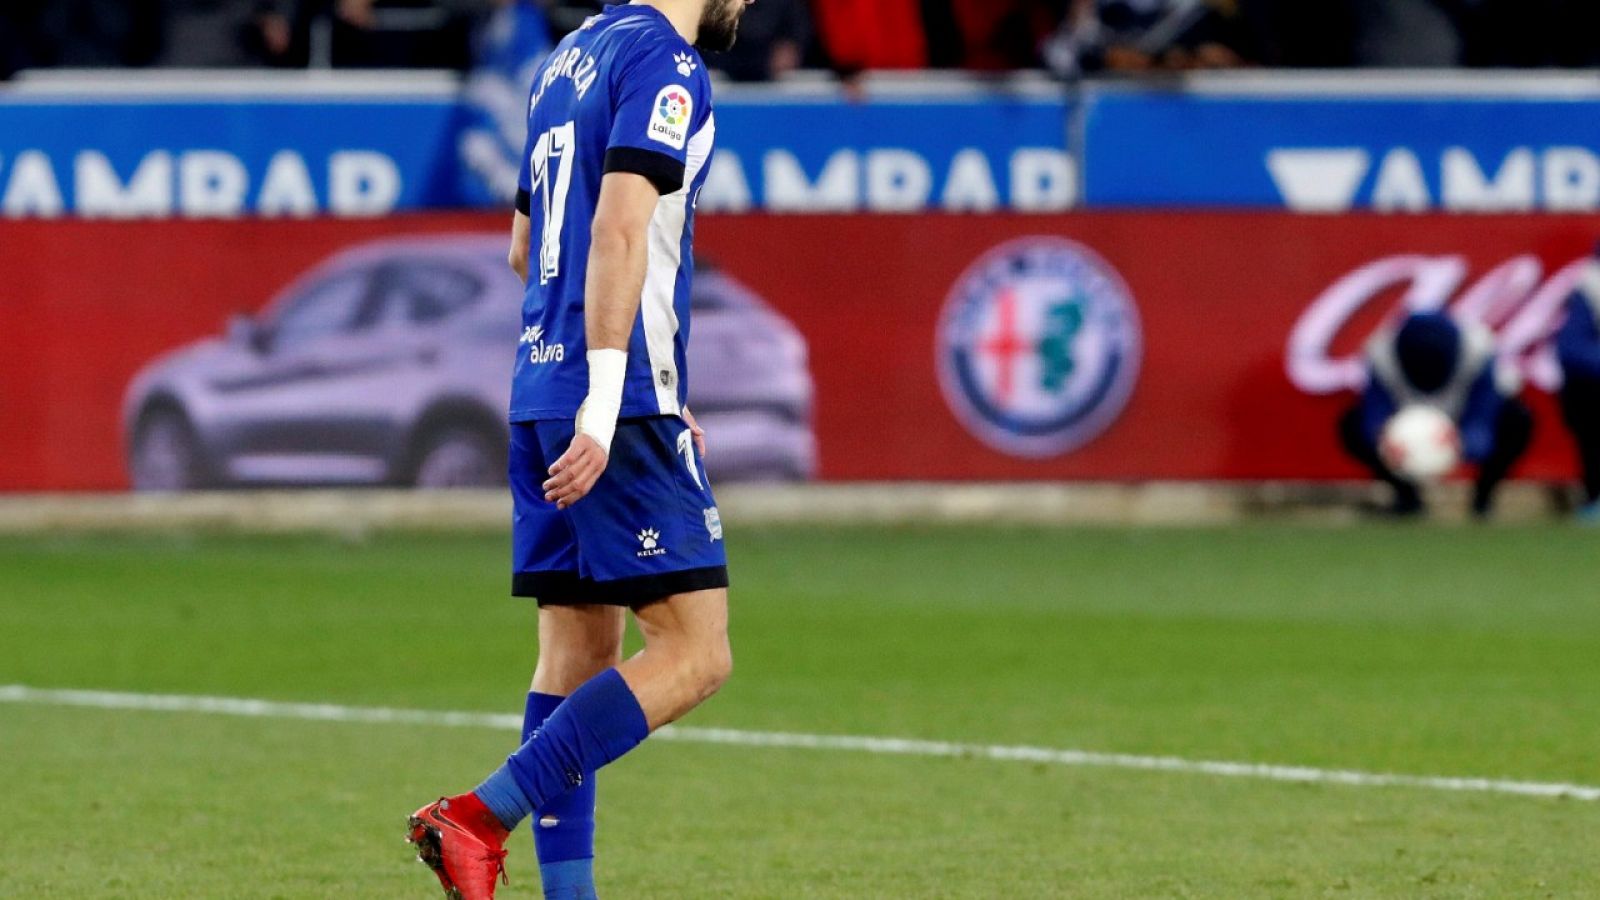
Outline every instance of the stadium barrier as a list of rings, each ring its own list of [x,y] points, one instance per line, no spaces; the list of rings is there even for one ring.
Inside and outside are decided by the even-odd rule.
[[[1090,80],[1068,86],[1032,73],[1000,79],[937,73],[868,76],[858,91],[812,77],[770,85],[721,85],[717,99],[718,149],[698,205],[705,212],[896,213],[929,211],[1055,213],[1070,209],[1247,208],[1309,212],[1593,212],[1600,208],[1600,83],[1588,75],[1561,73],[1272,72],[1198,72],[1155,80]],[[357,216],[509,204],[523,151],[526,78],[487,74],[465,81],[444,72],[359,73],[41,72],[0,88],[0,218],[105,217]]]
[[[1154,83],[872,76],[861,99],[817,80],[730,89],[719,97],[719,167],[700,198],[702,259],[726,275],[701,332],[699,404],[733,447],[716,478],[949,481],[1318,480],[1356,478],[1333,444],[1332,422],[1360,379],[1359,343],[1398,306],[1449,307],[1495,326],[1525,381],[1541,426],[1520,478],[1569,480],[1573,461],[1549,394],[1560,380],[1547,345],[1563,298],[1600,229],[1600,83],[1565,74],[1213,73]],[[332,409],[292,389],[366,372],[388,398],[415,398],[437,351],[376,336],[343,362],[278,359],[269,321],[317,285],[302,278],[345,253],[401,253],[391,241],[503,240],[505,176],[515,168],[514,126],[523,104],[440,73],[214,75],[40,73],[0,91],[0,218],[0,327],[10,343],[0,359],[0,490],[120,490],[130,485],[131,439],[162,399],[184,416],[163,438],[194,428],[214,484],[402,482],[414,474],[420,421],[358,405]],[[281,388],[301,419],[294,439],[258,404],[248,418],[204,417],[192,397],[179,404],[158,374],[210,385],[236,409],[255,388]],[[472,415],[493,420],[505,382],[497,348],[484,344]],[[336,448],[382,433],[382,452],[284,454],[309,434]],[[463,204],[496,206],[495,213],[407,213]],[[514,317],[514,290],[495,285],[496,302]],[[484,155],[485,128],[501,156]]]
[[[816,477],[825,481],[1030,481],[1343,480],[1361,476],[1336,447],[1334,423],[1362,378],[1359,351],[1367,335],[1401,305],[1451,308],[1489,319],[1526,383],[1541,426],[1520,477],[1553,482],[1573,477],[1573,455],[1549,392],[1560,381],[1548,344],[1600,216],[1313,217],[1266,213],[1083,213],[1064,216],[715,216],[702,221],[697,247],[720,287],[699,322],[689,388],[740,465],[713,478]],[[404,480],[405,468],[381,469],[385,454],[403,458],[438,401],[478,403],[473,421],[498,426],[516,334],[517,291],[501,260],[505,221],[499,214],[348,220],[135,223],[13,222],[0,245],[0,270],[11,273],[0,308],[0,332],[12,337],[0,366],[7,453],[0,457],[0,490],[118,490],[130,485],[134,435],[160,411],[177,415],[215,474],[234,484]],[[495,310],[485,328],[440,314],[428,323],[390,327],[377,311],[322,336],[320,304],[350,271],[368,274],[367,299],[431,293],[433,281],[395,281],[428,260],[479,288],[478,308]],[[282,319],[292,308],[320,341],[290,345]],[[357,452],[374,435],[389,443]]]

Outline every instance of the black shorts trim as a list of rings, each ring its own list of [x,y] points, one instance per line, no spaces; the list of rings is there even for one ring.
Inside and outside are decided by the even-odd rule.
[[[567,571],[523,572],[513,574],[512,596],[536,598],[540,606],[611,605],[635,608],[651,604],[678,594],[729,587],[729,578],[726,566],[712,566],[605,581],[595,581]]]
[[[531,215],[531,195],[529,191],[519,189],[516,195],[515,204],[515,209],[525,215]]]
[[[640,175],[651,181],[661,195],[673,194],[682,188],[686,174],[686,165],[670,155],[649,150],[631,147],[620,146],[609,149],[603,162],[605,173],[626,172]]]

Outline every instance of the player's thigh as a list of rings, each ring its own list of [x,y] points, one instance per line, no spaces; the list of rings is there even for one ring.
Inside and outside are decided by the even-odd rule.
[[[731,668],[731,646],[729,636],[728,590],[724,587],[672,595],[660,601],[635,608],[633,612],[644,640],[646,652],[657,650],[665,653],[696,656],[700,663],[714,669]]]
[[[652,731],[680,717],[715,693],[732,673],[732,656],[728,632],[728,601],[725,587],[672,595],[662,600],[634,609],[635,618],[645,639],[645,649],[619,669],[644,710]]]
[[[539,610],[539,653],[532,689],[541,693],[565,696],[596,675],[620,662],[626,621],[623,607],[610,605],[544,605]]]

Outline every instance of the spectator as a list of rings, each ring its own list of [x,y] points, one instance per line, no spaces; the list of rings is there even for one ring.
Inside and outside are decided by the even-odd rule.
[[[1600,257],[1589,264],[1582,281],[1568,302],[1568,316],[1557,336],[1558,356],[1563,370],[1564,382],[1560,395],[1563,414],[1575,441],[1580,460],[1584,489],[1584,506],[1580,516],[1587,521],[1600,524]]]
[[[581,26],[586,19],[602,11],[605,6],[618,0],[540,0],[553,36],[558,40]]]
[[[515,81],[530,81],[535,69],[553,47],[551,30],[543,8],[534,0],[490,0],[490,11],[479,25],[473,39],[473,72],[496,71]]]
[[[1041,51],[1044,44],[1068,12],[1068,0],[947,0],[959,32],[960,42],[958,64],[967,69],[993,71],[1036,68],[1041,64]]]
[[[288,54],[291,38],[290,16],[292,11],[287,0],[167,0],[165,37],[159,65],[177,67],[251,66],[276,64]]]
[[[36,64],[34,60],[34,42],[28,39],[37,32],[37,21],[41,0],[16,0],[0,7],[0,81],[8,79],[21,70]]]
[[[734,48],[726,53],[709,54],[707,64],[721,70],[736,80],[755,81],[769,80],[799,68],[806,58],[812,39],[813,25],[805,0],[760,0],[745,11]]]
[[[1479,518],[1491,512],[1495,490],[1529,446],[1533,422],[1531,414],[1518,398],[1520,387],[1513,376],[1499,366],[1492,336],[1481,325],[1460,326],[1442,312],[1410,314],[1398,329],[1382,330],[1368,345],[1369,381],[1357,404],[1341,419],[1339,429],[1343,445],[1350,455],[1395,490],[1393,512],[1398,515],[1416,515],[1424,509],[1419,487],[1391,470],[1378,451],[1382,429],[1398,410],[1414,403],[1425,403],[1448,413],[1459,429],[1463,457],[1479,466],[1471,508]]]
[[[834,69],[847,76],[869,69],[919,69],[928,67],[929,56],[920,0],[813,0],[813,10],[823,51]]]
[[[1459,9],[1452,0],[1353,0],[1356,24],[1352,60],[1356,66],[1390,68],[1453,67],[1464,63],[1465,45],[1458,18]]]
[[[1592,0],[1456,0],[1465,7],[1462,18],[1466,39],[1466,63],[1476,66],[1561,67],[1600,67],[1600,4]]]
[[[462,190],[475,203],[510,205],[515,197],[527,127],[529,89],[539,67],[552,48],[550,29],[541,6],[533,0],[495,0],[495,10],[480,28],[474,42],[474,65],[466,81],[463,96],[467,123],[457,145],[466,180]]]
[[[1241,23],[1248,34],[1258,62],[1275,67],[1338,68],[1351,66],[1356,23],[1355,12],[1348,0],[1297,0],[1291,3],[1280,0],[1240,0]]]
[[[1242,32],[1236,0],[1074,0],[1058,33],[1046,47],[1045,56],[1051,68],[1068,78],[1093,71],[1134,72],[1202,68],[1226,68],[1245,64],[1238,48]]]
[[[27,62],[31,65],[93,68],[143,66],[155,61],[161,42],[161,0],[49,0],[37,5],[32,42],[36,45]]]
[[[279,65],[348,68],[395,68],[412,67],[468,69],[471,61],[471,36],[474,23],[489,13],[493,0],[293,0],[287,51],[270,59]],[[268,16],[263,23],[263,34],[271,33],[266,25],[276,26],[280,19]]]

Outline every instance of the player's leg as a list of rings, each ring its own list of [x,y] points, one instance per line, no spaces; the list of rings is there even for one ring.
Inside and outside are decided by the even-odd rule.
[[[578,686],[620,662],[625,615],[622,607],[587,604],[585,584],[579,573],[578,541],[569,517],[544,500],[541,486],[550,461],[562,448],[539,440],[537,426],[518,426],[515,442],[525,444],[525,453],[513,453],[515,565],[514,592],[539,600],[539,656],[525,708],[521,746]],[[539,812],[539,824],[533,830],[545,896],[580,899],[594,896],[593,871],[596,783],[591,777],[573,790],[548,802]]]
[[[1393,512],[1399,515],[1412,515],[1422,511],[1423,505],[1420,491],[1416,485],[1394,473],[1382,459],[1377,447],[1368,439],[1363,423],[1361,406],[1357,405],[1349,409],[1339,420],[1338,430],[1341,443],[1347,454],[1372,473],[1374,477],[1390,486],[1394,492]]]
[[[542,486],[551,456],[560,449],[543,447],[535,424],[512,424],[508,456],[508,477],[513,500],[512,554],[513,594],[537,599],[542,607],[584,603],[577,538],[567,517],[544,500]],[[433,869],[447,892],[455,891],[469,900],[493,896],[496,876],[502,872],[504,828],[476,795],[468,793],[426,805],[409,818],[407,837],[418,846],[419,857]],[[542,649],[535,687],[525,708],[525,731],[531,721],[541,722],[559,703],[559,697],[541,695],[540,688],[552,691],[569,689],[586,678],[579,669],[606,668],[616,661],[621,611],[585,615],[579,612],[545,614],[541,609]]]
[[[1569,375],[1559,395],[1564,417],[1575,442],[1581,469],[1584,493],[1585,515],[1600,521],[1600,382]]]
[[[615,667],[621,662],[626,610],[621,605],[543,605],[539,612],[539,636],[540,648],[531,686],[534,692],[564,697],[605,669]]]
[[[539,656],[525,710],[522,734],[524,744],[574,690],[601,672],[620,664],[625,617],[623,607],[592,605],[560,606],[542,606],[539,616]],[[586,900],[595,896],[593,873],[596,793],[597,781],[591,776],[581,785],[539,808],[533,831],[544,894],[547,899]]]
[[[1513,399],[1503,403],[1495,421],[1493,446],[1480,464],[1472,501],[1472,512],[1479,517],[1487,516],[1492,510],[1495,490],[1530,446],[1533,430],[1533,418],[1531,412],[1521,401]]]
[[[606,472],[591,493],[567,512],[579,542],[583,576],[594,598],[632,606],[646,639],[644,651],[616,668],[606,670],[576,690],[490,781],[499,787],[521,790],[521,803],[502,805],[498,791],[492,805],[501,822],[509,827],[554,796],[637,745],[651,730],[680,716],[718,689],[728,671],[726,560],[715,502],[697,463],[687,426],[675,416],[620,422]],[[541,442],[558,446],[570,441],[570,423],[541,423]]]
[[[675,416],[620,422],[605,475],[582,501],[564,512],[523,495],[528,487],[513,479],[518,535],[516,593],[537,597],[543,605],[582,603],[625,604],[638,610],[647,645],[638,657],[591,678],[560,703],[531,737],[477,790],[430,805],[413,817],[413,834],[424,837],[424,859],[434,845],[446,850],[446,865],[434,866],[443,880],[473,884],[483,897],[491,896],[506,834],[535,810],[591,780],[595,771],[632,749],[661,724],[676,718],[714,692],[728,673],[726,571],[720,516],[693,454],[688,426]],[[556,528],[529,528],[540,522],[569,526],[576,540],[571,552],[524,552],[522,534],[554,535]],[[565,447],[572,439],[571,423],[538,422],[539,446]],[[437,839],[454,822],[465,837]],[[417,829],[423,817],[434,830]]]
[[[616,668],[608,669],[578,688],[477,792],[507,831],[552,799],[583,783],[592,774],[632,750],[654,730],[678,718],[717,692],[732,669],[727,631],[727,590],[719,588],[677,595],[635,611],[646,641],[642,651]]]
[[[634,613],[646,646],[617,669],[640,704],[652,731],[673,722],[716,693],[732,672],[732,655],[728,632],[727,589],[714,589],[675,596],[664,602],[635,609]]]

